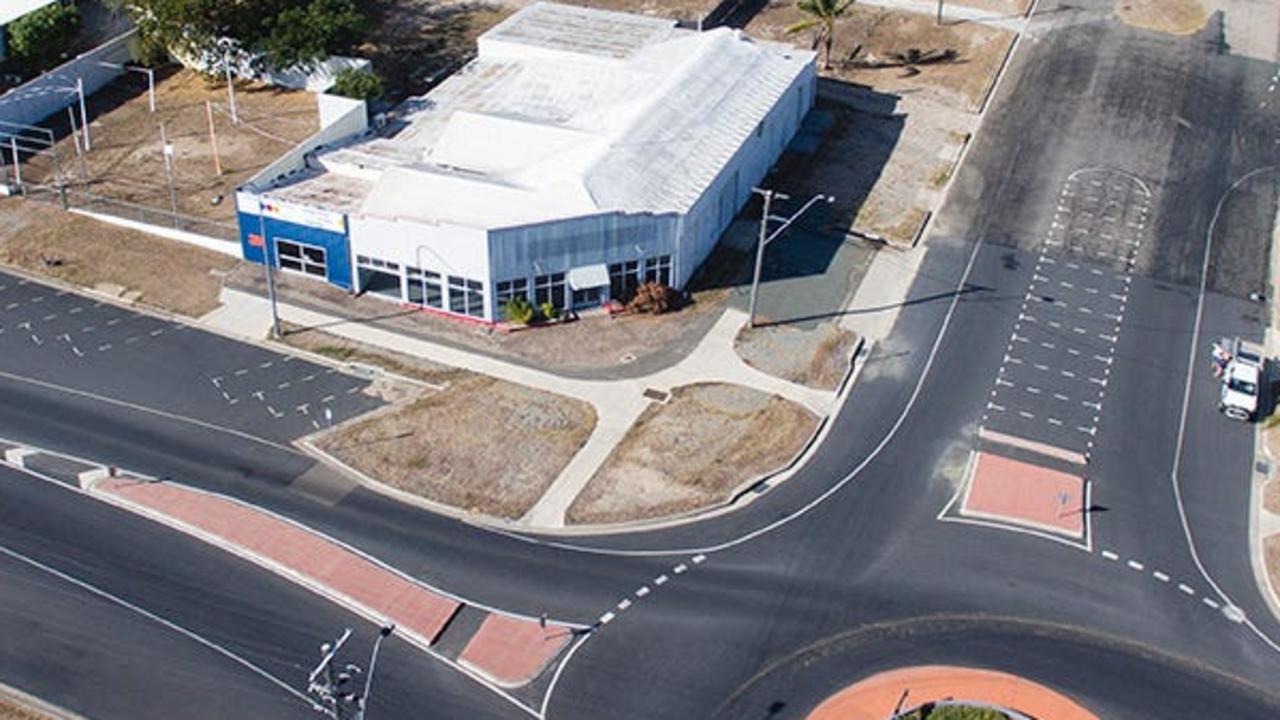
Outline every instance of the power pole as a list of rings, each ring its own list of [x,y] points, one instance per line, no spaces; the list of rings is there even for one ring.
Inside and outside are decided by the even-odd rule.
[[[168,185],[173,216],[173,224],[176,229],[180,229],[180,225],[177,196],[173,173],[172,162],[174,151],[173,145],[168,142],[165,126],[162,122],[159,123],[166,180]]]
[[[349,717],[353,720],[364,720],[367,700],[371,692],[373,675],[382,641],[391,635],[395,627],[392,623],[380,628],[371,653],[367,673],[359,666],[349,663],[335,669],[339,652],[351,636],[352,631],[347,629],[332,643],[321,644],[321,660],[309,675],[307,693],[316,696],[326,713],[336,720],[343,720]],[[358,678],[363,674],[365,682],[362,690],[356,690]]]

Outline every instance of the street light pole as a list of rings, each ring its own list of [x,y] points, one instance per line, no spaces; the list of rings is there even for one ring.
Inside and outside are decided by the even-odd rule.
[[[764,248],[775,239],[817,202],[825,200],[829,204],[834,202],[835,197],[819,193],[815,195],[803,206],[788,218],[776,217],[769,214],[773,198],[785,200],[791,196],[768,189],[753,188],[753,192],[760,195],[764,198],[756,257],[748,309],[748,328],[754,328],[759,284],[762,271]],[[783,223],[771,233],[767,232],[769,220],[779,220]]]
[[[395,628],[395,624],[388,624],[380,628],[372,650],[364,689],[357,702],[358,708],[355,720],[364,720],[367,701],[370,695],[373,678],[377,659],[382,641],[391,635]]]
[[[258,211],[260,231],[259,236],[262,242],[263,259],[266,270],[267,286],[272,319],[272,338],[277,339],[281,338],[280,323],[278,313],[272,259],[267,234],[265,228],[265,210],[260,190],[257,195]]]

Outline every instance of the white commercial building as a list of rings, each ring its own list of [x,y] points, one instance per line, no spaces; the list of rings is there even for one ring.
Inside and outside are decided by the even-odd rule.
[[[755,41],[725,27],[701,33],[678,28],[674,21],[539,2],[520,11],[478,38],[478,57],[425,96],[410,101],[387,128],[308,152],[304,167],[277,177],[257,179],[237,196],[245,257],[261,262],[265,246],[282,268],[321,277],[351,290],[488,321],[502,320],[501,306],[514,295],[578,310],[629,294],[638,283],[651,279],[682,288],[793,136],[815,97],[814,53],[778,44]]]

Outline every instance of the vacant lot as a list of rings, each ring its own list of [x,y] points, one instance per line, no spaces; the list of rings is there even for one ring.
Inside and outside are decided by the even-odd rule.
[[[588,404],[487,377],[471,376],[453,380],[446,389],[428,394],[395,409],[349,425],[319,439],[317,446],[358,470],[397,489],[470,512],[510,519],[520,518],[541,496],[590,436],[596,423],[595,412]]]
[[[191,317],[197,317],[217,307],[222,275],[240,262],[235,258],[181,243],[110,225],[39,203],[17,199],[4,199],[0,204],[0,262],[75,284],[122,294],[141,303]]]
[[[849,369],[857,337],[855,333],[841,328],[832,320],[809,327],[790,325],[776,325],[741,329],[735,341],[735,348],[741,357],[754,368],[789,381],[824,390],[835,390]]]
[[[1137,27],[1179,35],[1191,34],[1204,27],[1209,18],[1209,11],[1197,0],[1116,0],[1116,14],[1123,22]]]
[[[367,3],[373,22],[369,38],[358,50],[359,54],[370,59],[376,72],[386,80],[389,101],[397,101],[407,96],[424,94],[439,78],[475,55],[475,38],[525,4],[522,0],[379,0]]]
[[[161,124],[173,149],[173,179],[180,213],[225,222],[234,221],[234,189],[318,128],[316,101],[311,93],[246,84],[236,86],[238,126],[231,122],[226,84],[209,82],[191,70],[171,70],[157,72],[155,113],[150,110],[145,78],[131,72],[89,97],[90,149],[84,153],[83,168],[77,160],[76,142],[67,132],[70,122],[66,112],[55,114],[47,123],[63,135],[56,147],[63,174],[77,189],[84,188],[93,194],[158,209],[151,222],[164,222],[163,213],[172,209],[161,138]],[[216,171],[206,100],[212,104],[216,145],[222,173]],[[37,172],[50,177],[53,166],[33,160],[31,180]]]
[[[741,386],[713,383],[676,388],[667,404],[656,404],[647,409],[570,507],[566,515],[569,523],[604,523],[640,520],[688,512],[725,502],[743,484],[784,466],[797,454],[817,427],[817,418],[801,406],[781,398]]]
[[[922,14],[855,5],[837,24],[830,67],[820,70],[823,76],[870,86],[883,93],[910,94],[964,110],[973,111],[978,108],[1014,37],[1011,32],[974,23],[949,23],[939,26],[934,17]],[[807,46],[813,37],[810,33],[788,34],[784,30],[805,17],[791,2],[775,1],[755,16],[745,29],[749,35]],[[914,50],[918,57],[910,58]]]
[[[647,15],[680,20],[695,26],[697,21],[706,17],[718,4],[717,0],[567,0],[568,4]]]

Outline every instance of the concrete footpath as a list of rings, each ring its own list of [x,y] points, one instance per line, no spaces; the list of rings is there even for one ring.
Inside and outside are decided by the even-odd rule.
[[[339,337],[453,367],[462,368],[507,381],[591,403],[597,415],[596,430],[535,505],[520,522],[531,527],[563,528],[566,510],[652,401],[644,392],[669,393],[672,389],[689,384],[718,382],[746,386],[796,402],[822,418],[834,411],[836,393],[814,389],[769,375],[746,364],[734,348],[735,337],[746,321],[745,312],[728,308],[690,354],[674,366],[647,376],[627,380],[599,381],[569,378],[507,362],[496,358],[397,333],[281,302],[277,308],[282,321],[305,327],[317,328]],[[266,298],[224,288],[221,307],[200,319],[202,324],[258,342],[266,335],[270,313]]]

